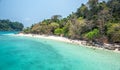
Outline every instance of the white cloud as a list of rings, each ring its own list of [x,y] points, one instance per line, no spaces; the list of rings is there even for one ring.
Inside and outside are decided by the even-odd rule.
[[[32,18],[26,18],[23,20],[28,21],[32,20],[30,19]]]

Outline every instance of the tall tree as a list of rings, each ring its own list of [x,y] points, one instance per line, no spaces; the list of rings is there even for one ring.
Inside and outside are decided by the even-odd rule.
[[[120,21],[120,0],[109,0],[107,4],[110,9],[111,13],[111,16],[113,16],[113,20],[112,18],[113,22],[116,22]]]
[[[86,18],[88,15],[88,7],[86,5],[82,4],[80,8],[77,9],[76,15],[78,18],[81,17]]]
[[[62,16],[60,15],[53,15],[51,18],[52,22],[56,22],[59,23],[59,19],[60,20]]]

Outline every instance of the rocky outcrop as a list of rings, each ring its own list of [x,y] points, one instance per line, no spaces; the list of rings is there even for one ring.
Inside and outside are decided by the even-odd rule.
[[[120,50],[120,45],[114,44],[104,44],[103,48],[104,47],[106,49],[112,50],[116,50],[116,48],[119,52]]]

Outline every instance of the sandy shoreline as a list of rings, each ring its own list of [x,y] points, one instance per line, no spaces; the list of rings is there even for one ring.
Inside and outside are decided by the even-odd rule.
[[[42,38],[54,40],[65,42],[79,45],[83,46],[94,49],[99,49],[108,51],[108,49],[106,49],[94,46],[87,46],[87,42],[86,41],[78,40],[72,40],[64,37],[56,36],[49,36],[43,35],[31,34],[27,34],[19,33],[21,34],[16,34],[13,36],[24,36],[29,37]],[[116,50],[109,50],[115,52],[120,53],[120,51]]]

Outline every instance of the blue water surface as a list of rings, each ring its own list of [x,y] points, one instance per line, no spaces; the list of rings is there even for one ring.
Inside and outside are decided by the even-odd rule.
[[[0,32],[0,70],[120,70],[120,53],[116,53],[111,51],[99,50],[95,49],[87,48],[83,46],[66,43],[58,41],[46,39],[41,38],[23,37],[10,35],[10,34],[14,34],[17,32]]]

